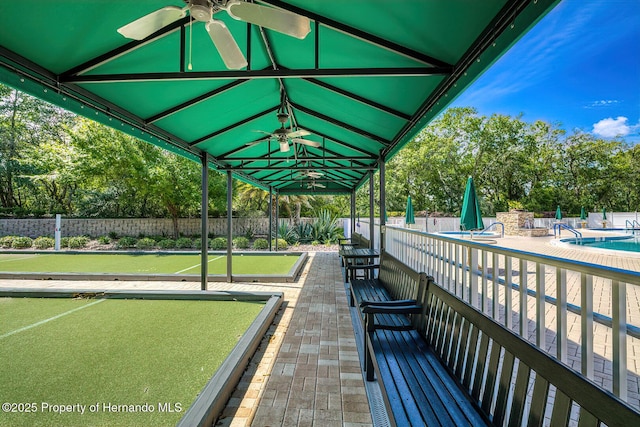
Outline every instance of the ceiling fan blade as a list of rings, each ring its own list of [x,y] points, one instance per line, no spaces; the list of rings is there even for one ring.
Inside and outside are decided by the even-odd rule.
[[[205,26],[225,65],[229,69],[237,70],[246,67],[248,64],[243,54],[225,23],[215,19],[211,19]]]
[[[293,138],[298,137],[311,135],[311,132],[307,131],[303,129],[298,129],[298,130],[290,132],[287,135],[288,137]]]
[[[186,8],[182,8],[175,6],[168,6],[163,8],[142,17],[122,27],[117,30],[120,34],[127,38],[137,40],[141,40],[161,29],[167,25],[178,20],[186,16]]]
[[[280,146],[280,152],[287,152],[290,150],[289,143],[286,141],[281,141],[279,142]]]
[[[319,142],[297,138],[292,138],[292,140],[293,142],[309,146],[317,148],[320,147],[321,144]]]
[[[308,172],[308,174],[307,175],[312,178],[319,178],[325,174],[318,172]]]
[[[295,37],[303,40],[310,31],[310,20],[303,16],[287,11],[243,1],[232,0],[227,6],[227,12],[234,19],[241,20]]]

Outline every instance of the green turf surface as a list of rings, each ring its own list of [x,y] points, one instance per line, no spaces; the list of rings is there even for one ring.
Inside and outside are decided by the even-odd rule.
[[[75,300],[59,298],[36,299],[0,298],[0,402],[16,404],[0,413],[0,426],[49,426],[54,425],[77,426],[156,426],[175,425],[263,307],[264,303],[229,301],[122,300]],[[55,405],[69,405],[66,413],[56,413],[64,407]]]
[[[200,274],[200,255],[154,254],[78,254],[40,253],[42,254],[0,254],[0,272],[85,273],[177,274]],[[295,262],[299,259],[299,255],[239,255],[233,255],[233,274],[261,275],[288,274]],[[226,274],[226,255],[210,254],[208,264],[209,274]]]

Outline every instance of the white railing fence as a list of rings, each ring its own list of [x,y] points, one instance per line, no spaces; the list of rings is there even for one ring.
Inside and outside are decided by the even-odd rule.
[[[461,298],[510,329],[575,369],[635,407],[640,408],[640,273],[509,249],[393,226],[386,226],[385,247],[388,252],[417,271],[423,271],[434,277],[436,283]],[[368,238],[369,226],[361,223],[360,232]],[[379,227],[376,225],[376,243],[379,243]]]

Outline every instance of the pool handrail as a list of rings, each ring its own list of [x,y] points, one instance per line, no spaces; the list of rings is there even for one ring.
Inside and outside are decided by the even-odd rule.
[[[501,222],[494,222],[478,233],[481,234],[489,230],[495,226],[497,225],[501,226],[501,233],[500,237],[503,238],[505,233],[505,228],[503,223]]]
[[[581,243],[583,238],[582,233],[576,230],[571,226],[565,223],[555,223],[553,228],[554,232],[554,237],[558,237],[561,235],[561,229],[565,229],[569,231],[575,235],[578,242]],[[558,232],[556,236],[556,231]]]
[[[625,220],[625,232],[630,229],[631,230],[633,235],[635,235],[636,230],[640,230],[640,224],[637,220],[633,219],[635,220]],[[637,224],[637,229],[636,227]]]

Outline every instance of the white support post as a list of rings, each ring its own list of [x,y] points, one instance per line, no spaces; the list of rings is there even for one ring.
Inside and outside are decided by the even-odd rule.
[[[61,214],[56,214],[55,220],[54,239],[55,240],[54,247],[55,251],[59,251],[60,249],[61,235]]]

